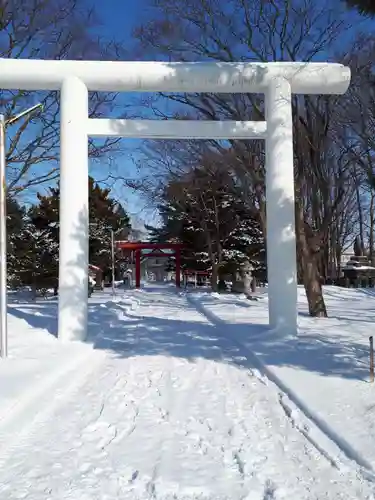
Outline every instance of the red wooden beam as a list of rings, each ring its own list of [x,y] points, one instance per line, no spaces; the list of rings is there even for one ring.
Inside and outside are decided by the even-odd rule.
[[[120,241],[116,241],[116,247],[118,248],[130,250],[153,249],[170,249],[174,250],[181,249],[184,245],[177,243],[158,243],[138,242]]]

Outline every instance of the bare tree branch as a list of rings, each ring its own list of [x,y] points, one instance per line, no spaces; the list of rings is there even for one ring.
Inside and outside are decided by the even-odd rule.
[[[74,59],[110,59],[119,55],[117,46],[113,43],[102,42],[94,33],[100,22],[93,8],[85,0],[5,0],[1,3],[0,20],[0,57],[15,58]],[[9,193],[22,191],[29,187],[52,181],[58,177],[59,147],[59,92],[29,92],[13,90],[0,92],[0,107],[7,118],[33,105],[38,101],[44,104],[44,112],[8,128],[7,172]],[[90,115],[97,117],[108,115],[116,109],[116,94],[90,93]],[[92,157],[101,158],[109,152],[115,154],[120,148],[120,140],[112,138],[101,142],[90,141],[89,150]]]

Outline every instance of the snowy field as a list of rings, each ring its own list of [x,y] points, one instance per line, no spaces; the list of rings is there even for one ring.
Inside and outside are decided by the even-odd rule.
[[[57,322],[57,303],[53,300],[41,300],[35,303],[13,299],[9,307],[9,359],[0,362],[0,499],[57,500],[198,500],[256,500],[375,499],[375,384],[368,383],[368,337],[372,332],[375,316],[375,295],[368,291],[327,288],[326,295],[330,318],[315,320],[307,317],[302,293],[299,337],[281,337],[267,329],[267,299],[265,295],[257,302],[233,296],[204,293],[176,293],[172,287],[148,287],[138,291],[118,292],[114,301],[109,293],[95,293],[89,302],[90,339],[84,344],[60,344],[56,338]]]

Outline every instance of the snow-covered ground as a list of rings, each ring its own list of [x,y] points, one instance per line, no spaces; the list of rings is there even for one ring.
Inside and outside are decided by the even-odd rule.
[[[327,290],[332,319],[315,321],[302,316],[300,338],[279,338],[266,330],[266,299],[253,303],[231,296],[176,293],[170,286],[118,293],[114,300],[109,293],[96,293],[90,300],[90,336],[86,344],[61,345],[56,338],[56,301],[11,302],[9,318],[9,359],[0,362],[0,498],[40,500],[209,499],[252,500],[375,499],[375,481],[372,469],[375,440],[371,427],[373,386],[365,381],[367,365],[366,341],[371,327],[371,297],[360,291]],[[328,412],[338,404],[336,420]],[[296,404],[311,412],[307,417]],[[367,432],[367,442],[361,439]]]
[[[367,289],[347,289],[336,287],[326,287],[324,292],[329,314],[329,319],[315,319],[308,317],[306,300],[303,289],[299,288],[299,308],[300,312],[298,336],[280,336],[267,330],[267,296],[255,303],[239,297],[211,294],[195,294],[194,300],[199,308],[216,324],[225,326],[233,339],[256,355],[256,360],[262,362],[269,378],[273,379],[281,390],[289,395],[318,426],[336,442],[347,456],[375,473],[375,384],[369,383],[369,336],[374,335],[375,313],[375,291]]]

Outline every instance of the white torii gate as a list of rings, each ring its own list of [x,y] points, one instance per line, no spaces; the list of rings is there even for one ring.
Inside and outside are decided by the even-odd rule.
[[[63,341],[84,340],[87,334],[88,226],[88,136],[111,136],[135,138],[202,139],[266,139],[267,249],[268,283],[269,289],[269,322],[272,327],[281,327],[295,333],[297,326],[297,296],[292,117],[291,94],[344,94],[350,84],[350,69],[340,64],[316,63],[231,63],[224,62],[194,63],[131,62],[0,59],[0,88],[28,90],[61,90],[60,225],[58,337]],[[266,121],[177,121],[94,119],[88,119],[88,91],[159,92],[265,93]]]

